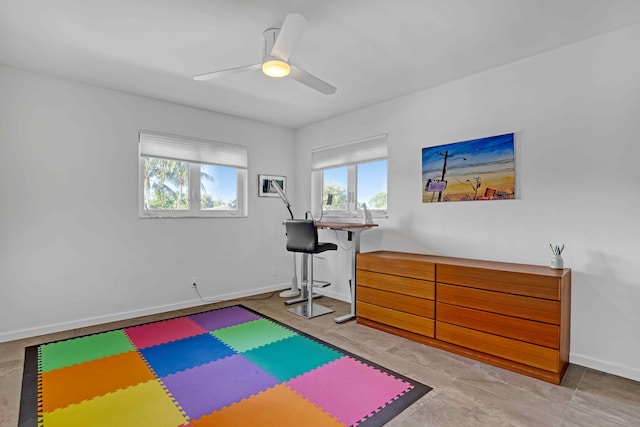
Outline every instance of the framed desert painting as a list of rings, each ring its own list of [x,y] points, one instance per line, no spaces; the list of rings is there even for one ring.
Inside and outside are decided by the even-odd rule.
[[[500,135],[436,146],[422,148],[422,203],[452,202],[457,201],[498,200],[516,199],[514,149],[514,133]]]

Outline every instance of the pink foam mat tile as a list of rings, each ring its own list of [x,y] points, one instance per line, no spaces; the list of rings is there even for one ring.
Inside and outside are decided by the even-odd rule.
[[[333,415],[339,420],[348,425],[355,425],[372,415],[410,390],[413,386],[406,382],[350,357],[346,356],[291,380],[286,384],[291,388],[312,402]]]
[[[146,348],[202,334],[208,331],[187,317],[177,318],[123,329],[134,345],[138,348]]]

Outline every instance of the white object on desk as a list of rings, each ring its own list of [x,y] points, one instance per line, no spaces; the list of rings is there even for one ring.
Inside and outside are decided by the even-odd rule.
[[[372,216],[370,212],[367,208],[366,203],[362,203],[363,217],[363,224],[373,224],[373,221]]]

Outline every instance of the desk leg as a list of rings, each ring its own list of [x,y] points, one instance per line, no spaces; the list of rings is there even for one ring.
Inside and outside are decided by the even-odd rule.
[[[356,261],[357,255],[360,251],[360,238],[361,230],[349,230],[348,233],[349,240],[352,240],[352,248],[351,271],[350,287],[351,301],[351,309],[349,314],[335,318],[335,323],[343,323],[356,318]]]

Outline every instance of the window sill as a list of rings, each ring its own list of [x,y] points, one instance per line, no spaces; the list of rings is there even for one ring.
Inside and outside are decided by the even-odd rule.
[[[165,213],[143,214],[139,214],[138,217],[140,219],[175,219],[198,218],[245,218],[248,216],[246,214],[234,213],[227,213],[217,212],[214,214],[179,214]]]
[[[325,211],[322,215],[323,218],[343,218],[362,219],[363,217],[362,213],[342,213],[330,211]],[[387,219],[389,216],[387,212],[374,212],[370,210],[370,212],[373,218]]]

